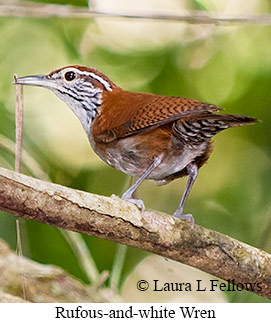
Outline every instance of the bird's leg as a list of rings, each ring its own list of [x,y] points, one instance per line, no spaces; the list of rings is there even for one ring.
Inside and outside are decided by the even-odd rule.
[[[144,203],[142,200],[133,198],[133,195],[138,187],[150,174],[161,162],[163,156],[161,155],[157,157],[156,157],[154,161],[138,179],[122,196],[122,199],[124,199],[135,204],[136,206],[144,212],[145,208]]]
[[[185,219],[186,219],[192,223],[192,226],[194,226],[194,219],[192,215],[193,214],[183,214],[183,211],[184,205],[187,199],[193,185],[197,177],[198,173],[198,169],[197,165],[193,164],[189,164],[187,167],[188,173],[188,181],[185,190],[178,208],[174,213],[173,216],[178,218]]]

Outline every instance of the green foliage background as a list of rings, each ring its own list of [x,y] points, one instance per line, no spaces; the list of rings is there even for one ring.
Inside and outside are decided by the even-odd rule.
[[[132,42],[137,24],[144,23],[132,20],[120,20],[119,34],[114,34],[115,29],[110,30],[110,25],[116,23],[116,19],[109,19],[106,28],[102,19],[95,20],[63,19],[39,19],[0,17],[0,134],[14,141],[14,88],[11,84],[14,72],[19,75],[44,74],[58,67],[73,64],[81,64],[95,67],[101,70],[119,85],[130,90],[188,97],[215,104],[226,109],[227,113],[242,114],[256,117],[263,121],[256,125],[228,130],[216,136],[214,151],[207,165],[203,167],[186,205],[186,211],[194,215],[196,223],[218,231],[271,253],[271,167],[270,160],[271,146],[270,142],[271,104],[271,26],[245,25],[236,27],[198,26],[156,21],[146,23],[146,34],[137,35],[139,40]],[[25,88],[24,147],[48,174],[52,182],[103,195],[121,194],[127,185],[126,176],[103,163],[92,151],[77,119],[53,94],[38,88]],[[24,254],[39,262],[59,265],[82,280],[86,278],[70,248],[57,229],[30,221],[22,223],[23,230]],[[156,187],[152,182],[145,182],[139,190],[139,196],[143,197],[147,207],[171,213],[176,209],[187,181],[182,179],[162,187]],[[111,270],[116,244],[92,237],[84,237],[100,270]],[[10,215],[1,213],[0,234],[14,249],[16,244],[15,219]],[[125,263],[122,281],[146,253],[129,247]],[[226,294],[230,302],[260,302],[267,301],[248,292]],[[13,155],[0,146],[0,166],[13,169]],[[186,7],[208,10],[203,1],[190,1]],[[45,2],[86,6],[86,1],[52,1]],[[165,36],[158,41],[161,28],[170,28],[168,40]],[[270,13],[269,1],[260,1],[262,11]],[[129,26],[134,26],[129,37]],[[29,168],[23,171],[31,175]]]

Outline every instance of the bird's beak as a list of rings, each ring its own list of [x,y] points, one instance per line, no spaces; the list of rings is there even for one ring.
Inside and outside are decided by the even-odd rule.
[[[14,77],[13,84],[23,85],[27,85],[44,87],[49,89],[53,89],[57,88],[57,85],[55,81],[51,79],[49,79],[47,75],[32,75],[34,76],[30,76],[22,77],[18,78]]]

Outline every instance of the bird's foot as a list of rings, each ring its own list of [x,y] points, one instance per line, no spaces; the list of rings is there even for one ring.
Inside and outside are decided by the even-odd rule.
[[[184,219],[190,222],[191,222],[192,228],[194,228],[194,216],[193,218],[192,214],[182,214],[182,211],[178,209],[174,212],[173,216],[180,219]]]
[[[145,211],[145,206],[143,201],[139,199],[136,199],[130,196],[126,196],[125,193],[122,195],[122,199],[123,199],[136,205],[141,211],[143,214]]]

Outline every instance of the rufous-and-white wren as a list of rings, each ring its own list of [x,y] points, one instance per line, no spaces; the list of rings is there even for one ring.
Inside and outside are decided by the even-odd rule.
[[[201,166],[205,164],[209,157],[213,147],[212,137],[221,131],[230,127],[240,126],[255,123],[257,119],[245,116],[218,113],[220,109],[214,105],[191,99],[126,91],[115,84],[104,74],[93,68],[76,65],[56,69],[47,75],[26,76],[16,79],[15,84],[40,86],[51,90],[70,107],[79,119],[87,135],[93,149],[101,159],[111,166],[129,175],[138,177],[137,181],[123,194],[121,198],[131,201],[144,211],[144,203],[133,196],[140,183],[145,179],[152,179],[161,183],[166,183],[180,177],[188,175],[188,182],[179,206],[173,215],[179,218],[185,218],[193,222],[193,217],[189,214],[183,214],[184,205]]]

